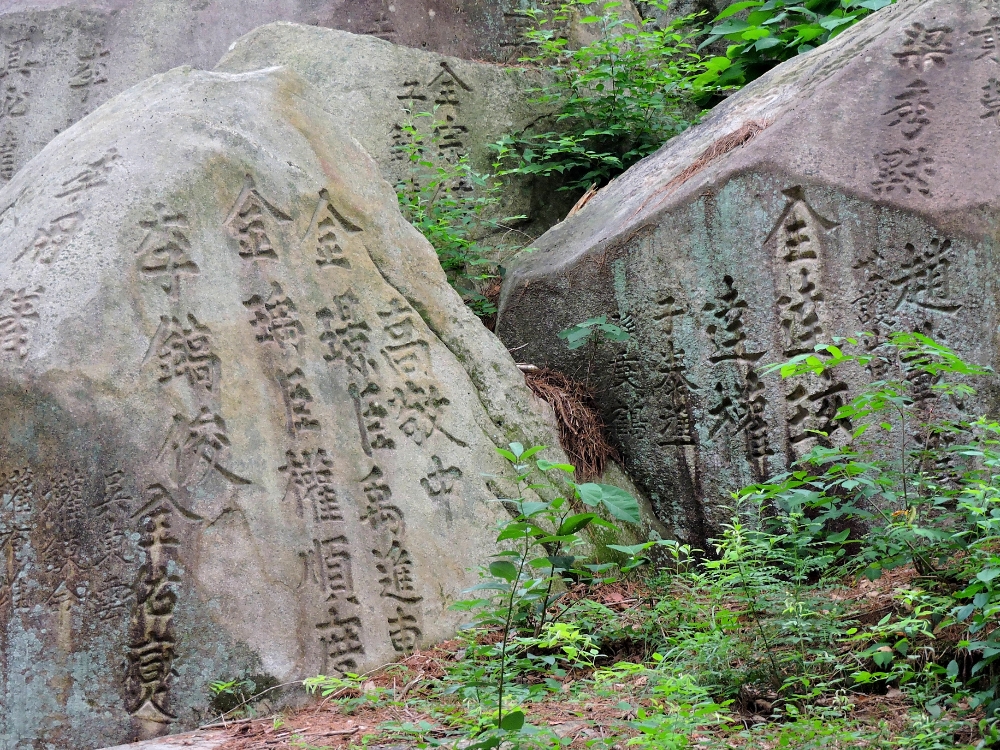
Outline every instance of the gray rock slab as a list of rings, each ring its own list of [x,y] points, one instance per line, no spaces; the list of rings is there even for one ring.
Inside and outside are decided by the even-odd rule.
[[[204,731],[187,733],[106,748],[103,750],[217,750],[233,738],[228,732],[216,731]]]
[[[0,180],[5,181],[57,134],[117,94],[151,76],[183,64],[210,70],[236,39],[259,26],[276,21],[289,21],[371,35],[415,48],[463,57],[497,61],[515,59],[524,52],[520,36],[528,21],[523,0],[279,0],[9,0],[0,4]],[[390,99],[397,93],[394,88],[382,93]]]
[[[549,411],[532,397],[509,354],[450,289],[431,246],[401,217],[393,191],[361,148],[318,106],[300,76],[279,67],[247,74],[205,73],[182,67],[136,86],[57,137],[0,192],[0,650],[0,734],[12,748],[96,747],[192,728],[209,718],[207,683],[243,675],[268,676],[282,683],[314,675],[368,670],[452,634],[464,615],[449,610],[492,549],[493,526],[513,488],[495,447],[512,441],[558,446]]]
[[[997,226],[1000,215],[1000,61],[995,4],[972,1],[905,0],[876,14],[812,53],[783,64],[715,109],[702,124],[680,136],[604,188],[577,215],[550,230],[509,274],[504,286],[498,333],[523,361],[553,366],[595,385],[605,418],[634,478],[650,493],[660,519],[680,538],[701,546],[729,520],[730,491],[781,471],[815,443],[817,431],[829,433],[828,442],[843,441],[848,426],[832,416],[858,383],[837,379],[787,386],[761,370],[838,336],[868,329],[882,341],[893,329],[930,333],[974,361],[997,366]],[[560,329],[605,314],[630,331],[630,342],[570,352],[556,336]],[[980,404],[941,405],[973,413],[995,405],[989,392]]]
[[[472,62],[393,45],[371,37],[283,22],[264,26],[237,40],[215,69],[227,72],[245,72],[276,64],[287,66],[306,78],[318,94],[320,104],[337,121],[340,128],[354,136],[382,168],[384,176],[393,184],[418,181],[420,176],[400,148],[415,141],[407,126],[415,126],[427,149],[427,159],[439,166],[467,155],[477,172],[490,174],[495,156],[488,146],[505,135],[522,132],[540,121],[547,110],[531,100],[537,95],[530,92],[545,82],[538,71]],[[519,181],[506,191],[495,213],[504,216],[527,216],[526,224],[541,225],[540,233],[564,216],[569,207],[552,200],[552,192],[534,182]],[[462,191],[472,190],[469,184],[452,186]]]

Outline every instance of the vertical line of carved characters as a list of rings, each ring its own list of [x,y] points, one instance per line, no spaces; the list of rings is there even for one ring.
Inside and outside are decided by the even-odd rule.
[[[653,439],[656,444],[662,446],[672,446],[695,445],[697,441],[693,413],[693,392],[700,389],[688,377],[684,350],[675,346],[672,341],[668,341],[664,355],[659,361],[655,372],[649,383],[654,393],[658,394],[659,407],[649,425],[653,432]]]
[[[26,358],[30,348],[32,332],[40,320],[38,305],[45,290],[41,285],[32,289],[24,288],[16,290],[6,289],[0,292],[0,356],[10,353],[17,359],[22,360]]]
[[[390,343],[380,351],[391,368],[402,377],[416,379],[429,378],[431,374],[430,347],[427,341],[421,337],[415,321],[419,319],[415,311],[399,298],[393,298],[385,309],[378,310],[378,315],[382,321],[382,328]]]
[[[377,372],[377,364],[370,352],[370,341],[371,330],[369,324],[361,318],[360,303],[354,292],[348,291],[334,299],[335,312],[329,308],[322,309],[315,314],[325,332],[320,335],[320,341],[327,345],[330,351],[324,358],[328,361],[342,360],[354,374],[361,378],[358,382],[365,383]]]
[[[281,226],[291,221],[291,217],[266,200],[257,190],[253,178],[248,174],[245,178],[244,185],[230,213],[223,224],[232,237],[239,242],[239,256],[249,260],[264,259],[278,259],[276,239],[280,234]]]
[[[421,485],[431,499],[443,509],[449,529],[453,522],[453,512],[451,503],[456,494],[456,484],[462,477],[464,473],[456,466],[445,467],[442,460],[439,456],[435,455],[431,457],[432,467],[425,477],[421,479]]]
[[[974,59],[978,60],[987,59],[992,62],[996,63],[1000,63],[1000,57],[998,57],[998,39],[1000,39],[1000,16],[992,16],[985,25],[977,29],[972,30],[968,33],[979,43],[979,55]]]
[[[33,72],[42,66],[41,62],[35,58],[35,45],[30,32],[25,31],[24,33],[16,33],[14,39],[4,42],[0,56],[0,80],[6,80],[10,78],[29,78]]]
[[[88,558],[95,550],[86,549],[86,475],[77,468],[69,468],[60,472],[51,483],[47,497],[47,501],[42,509],[40,525],[48,529],[46,536],[48,544],[39,550],[39,561],[42,567],[65,579],[90,567],[91,562]]]
[[[221,363],[213,350],[211,330],[196,319],[194,315],[188,314],[185,326],[175,317],[162,316],[160,325],[153,337],[144,361],[154,361],[159,371],[159,381],[166,384],[176,377],[185,380],[191,388],[200,404],[209,407],[219,404],[221,384]]]
[[[343,513],[335,486],[333,471],[334,464],[332,459],[326,450],[321,448],[314,451],[286,451],[286,464],[278,470],[288,478],[284,502],[294,501],[296,513],[299,517],[304,517],[307,505],[316,523],[332,522],[337,523],[344,521]]]
[[[146,231],[136,251],[139,271],[144,275],[156,279],[175,305],[179,305],[181,278],[197,276],[201,271],[190,255],[191,245],[188,236],[189,225],[186,215],[169,209],[164,203],[155,203],[154,208],[155,218],[140,220],[140,227]]]
[[[100,530],[100,538],[97,563],[101,576],[93,586],[92,595],[94,609],[99,619],[105,622],[113,622],[127,617],[135,593],[126,577],[126,571],[130,570],[135,560],[134,550],[127,529],[135,501],[126,484],[124,471],[116,470],[105,474],[103,492],[91,507],[92,514]]]
[[[416,593],[412,557],[405,547],[405,526],[402,511],[392,503],[392,492],[380,468],[376,465],[362,483],[366,503],[359,520],[368,524],[376,534],[376,541],[372,553],[375,560],[381,588],[380,596],[390,601],[390,613],[387,618],[393,647],[398,653],[412,650],[419,641],[422,632],[421,611],[418,605],[423,598]],[[458,468],[444,469],[439,457],[434,457],[433,475],[424,480],[425,488],[432,497],[453,491],[455,480],[462,476]]]
[[[115,147],[106,151],[101,157],[89,163],[77,174],[61,183],[60,191],[55,194],[55,198],[74,197],[99,186],[106,184],[110,176],[122,158]]]
[[[17,134],[12,128],[7,128],[4,132],[2,140],[0,140],[0,177],[5,181],[9,181],[12,177],[16,170],[16,156],[18,147],[20,142]]]
[[[15,470],[5,476],[0,475],[0,549],[3,557],[4,582],[0,589],[0,608],[8,606],[14,611],[28,611],[26,576],[26,566],[31,550],[31,537],[33,514],[38,501],[35,477],[29,468]]]
[[[50,264],[57,258],[62,249],[75,234],[83,219],[83,214],[77,210],[63,215],[49,221],[47,226],[39,228],[32,242],[14,258],[18,260],[30,252],[32,261]]]
[[[351,266],[345,250],[348,238],[363,232],[360,227],[345,217],[334,205],[328,190],[322,188],[319,192],[319,199],[306,237],[314,246],[315,263],[321,268],[333,266],[350,270]]]
[[[108,82],[108,66],[110,51],[104,48],[102,42],[97,42],[78,53],[75,68],[69,80],[69,88],[79,90],[81,103],[86,103],[94,87]]]
[[[213,471],[232,484],[241,485],[250,485],[251,481],[239,476],[222,465],[228,460],[231,449],[225,421],[221,415],[206,406],[201,406],[197,415],[192,420],[176,413],[157,458],[166,468],[174,486],[190,489],[203,483]]]
[[[536,54],[538,49],[535,43],[528,41],[525,37],[528,32],[541,28],[552,31],[554,41],[567,38],[569,31],[569,22],[565,15],[556,14],[560,8],[550,0],[537,0],[532,4],[540,13],[537,21],[524,10],[515,10],[503,13],[504,23],[504,32],[499,44],[505,62],[513,62],[522,57]]]
[[[296,305],[284,292],[279,283],[272,281],[272,292],[266,301],[259,295],[254,295],[242,304],[255,315],[249,322],[254,329],[257,341],[263,344],[273,344],[283,353],[291,353],[298,354],[305,329],[300,319]]]
[[[159,504],[142,518],[140,547],[145,550],[146,560],[139,572],[135,588],[135,605],[131,619],[126,682],[126,707],[129,713],[144,721],[169,725],[176,717],[170,706],[170,685],[175,672],[173,667],[177,645],[173,617],[178,599],[180,582],[176,564],[179,541],[173,528],[176,518],[169,504]]]
[[[904,39],[898,51],[892,54],[902,68],[923,71],[933,68],[944,68],[950,55],[953,54],[953,45],[951,37],[953,29],[946,26],[938,26],[930,28],[919,22],[914,22],[904,33]]]
[[[437,431],[460,447],[467,447],[467,443],[450,433],[440,422],[445,407],[450,405],[450,401],[442,395],[436,385],[428,381],[419,384],[408,379],[403,386],[393,388],[394,396],[388,401],[396,412],[398,429],[420,446]]]

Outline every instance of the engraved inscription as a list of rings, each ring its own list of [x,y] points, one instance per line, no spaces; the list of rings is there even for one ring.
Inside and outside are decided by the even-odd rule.
[[[905,37],[900,49],[892,54],[902,67],[920,71],[933,67],[945,67],[948,57],[953,53],[951,35],[953,31],[950,27],[942,26],[927,28],[923,23],[915,22],[904,33]]]
[[[39,286],[32,289],[24,288],[18,290],[4,289],[0,294],[0,355],[9,352],[22,359],[26,358],[29,350],[32,330],[38,324],[40,317],[36,307],[44,291],[43,287]]]
[[[197,415],[191,421],[177,413],[157,458],[165,465],[175,486],[191,488],[201,484],[214,471],[230,482],[239,485],[248,485],[250,481],[233,473],[223,465],[230,453],[230,445],[225,420],[207,406],[201,406]]]
[[[173,667],[177,644],[173,621],[173,615],[178,599],[180,580],[177,570],[177,549],[180,543],[173,530],[175,517],[169,504],[160,504],[143,519],[141,546],[146,552],[146,561],[140,570],[136,586],[136,604],[131,620],[126,683],[127,711],[147,721],[168,724],[176,718],[169,705],[170,683],[175,673]]]
[[[462,478],[462,473],[460,469],[454,466],[445,468],[440,457],[435,455],[431,458],[433,465],[432,469],[420,483],[431,498],[442,505],[448,525],[451,526],[453,519],[451,500],[455,490],[456,481]]]
[[[997,41],[1000,36],[1000,17],[994,15],[987,23],[984,27],[970,31],[970,35],[979,41],[980,45],[980,54],[976,57],[976,61],[986,58],[993,62],[999,63]]]
[[[13,130],[8,128],[4,133],[0,146],[0,178],[6,181],[10,180],[16,170],[16,155],[19,144],[19,140],[17,135]]]
[[[86,102],[94,86],[108,83],[108,59],[111,51],[105,49],[101,43],[97,42],[93,46],[77,55],[77,63],[69,82],[69,87],[81,91],[81,102]]]
[[[314,245],[315,262],[321,268],[332,266],[349,269],[351,265],[344,248],[348,238],[363,231],[359,227],[342,215],[333,204],[328,191],[324,189],[319,192],[319,201],[315,210],[309,231],[306,236],[307,240],[311,238]]]
[[[289,478],[284,499],[285,503],[294,500],[297,515],[303,517],[307,507],[311,511],[316,522],[343,522],[343,515],[334,484],[332,459],[323,448],[313,451],[288,451],[286,455],[287,463],[278,469]]]
[[[878,177],[871,183],[874,192],[879,195],[890,194],[897,189],[908,195],[915,192],[925,196],[931,196],[931,180],[937,173],[933,165],[934,161],[925,147],[912,148],[900,147],[895,149],[880,151],[875,156]]]
[[[87,164],[85,168],[72,177],[62,183],[60,192],[56,193],[55,197],[60,198],[79,194],[106,183],[115,166],[122,158],[116,148],[111,148],[99,158]]]
[[[175,302],[179,300],[181,278],[198,275],[200,270],[190,256],[191,246],[188,237],[189,224],[185,215],[171,210],[163,203],[154,204],[155,218],[140,221],[140,225],[146,232],[135,253],[139,256],[138,267],[141,273],[160,281],[163,288]]]
[[[254,295],[243,303],[255,316],[249,323],[254,327],[257,341],[263,344],[273,343],[282,351],[298,353],[304,331],[304,327],[300,320],[295,303],[284,293],[279,283],[273,281],[271,294],[265,302],[260,295]]]
[[[777,302],[782,338],[782,354],[787,358],[810,352],[828,336],[822,269],[823,248],[838,225],[818,214],[807,201],[801,186],[784,191],[789,201],[769,239],[774,245],[775,275],[777,286]],[[810,451],[820,441],[826,443],[843,438],[849,430],[849,423],[834,419],[838,409],[844,403],[847,385],[825,373],[822,377],[810,378],[786,391],[786,421],[788,440],[794,454],[799,457]]]
[[[246,175],[244,186],[224,224],[229,233],[238,241],[240,248],[239,255],[246,259],[255,259],[262,258],[277,259],[276,241],[281,225],[291,221],[291,217],[266,200],[258,191],[251,176]]]
[[[43,227],[38,230],[32,243],[14,258],[18,260],[30,252],[32,261],[50,264],[57,258],[63,247],[74,235],[81,224],[83,216],[81,212],[76,211],[64,215],[50,221],[47,227]]]
[[[361,481],[366,503],[359,520],[367,523],[376,533],[376,543],[372,551],[381,587],[380,596],[390,602],[390,613],[387,618],[392,645],[396,651],[405,652],[415,648],[421,636],[421,612],[418,605],[422,598],[416,593],[413,560],[405,545],[405,526],[402,511],[392,503],[392,492],[380,468],[376,465],[367,477]],[[445,475],[445,479],[453,481],[456,477]],[[434,467],[442,466],[439,458]]]

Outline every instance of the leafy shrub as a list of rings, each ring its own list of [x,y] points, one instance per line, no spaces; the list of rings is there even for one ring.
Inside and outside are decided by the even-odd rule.
[[[579,21],[595,30],[597,40],[580,48],[571,50],[568,40],[557,31],[562,23],[581,15],[592,3],[582,0],[566,0],[550,11],[527,10],[535,26],[525,33],[536,54],[521,59],[552,74],[552,83],[537,92],[539,103],[555,109],[556,128],[544,133],[509,135],[493,146],[503,168],[499,174],[555,176],[563,183],[559,190],[582,190],[594,183],[603,184],[659,148],[662,144],[691,125],[699,115],[694,100],[705,95],[707,87],[695,85],[695,79],[706,71],[694,49],[698,30],[687,28],[693,19],[687,16],[661,29],[651,19],[640,23],[618,12],[623,2],[603,2],[601,14],[585,15]],[[638,0],[665,11],[667,0]]]
[[[895,0],[742,0],[728,6],[715,19],[706,39],[699,45],[699,50],[723,39],[729,43],[726,55],[707,60],[708,71],[697,83],[704,85],[714,81],[718,85],[743,85],[759,77],[778,64],[815,48],[835,37],[873,12],[894,3]]]

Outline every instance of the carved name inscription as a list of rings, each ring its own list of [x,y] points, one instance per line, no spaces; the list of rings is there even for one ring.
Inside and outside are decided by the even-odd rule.
[[[39,321],[40,317],[37,306],[44,291],[44,287],[38,286],[33,288],[7,289],[0,291],[0,357],[8,353],[20,360],[26,358],[29,350],[32,331]]]
[[[387,617],[391,642],[396,652],[408,652],[417,647],[422,633],[422,611],[419,604],[423,599],[415,591],[413,563],[410,553],[406,550],[404,517],[402,511],[392,503],[392,491],[379,467],[375,466],[370,473],[361,483],[366,505],[359,520],[367,523],[375,531],[377,541],[372,551],[381,587],[380,596],[389,602],[389,613]],[[436,465],[441,463],[439,458]]]
[[[251,176],[246,175],[244,186],[224,224],[228,231],[239,243],[239,253],[242,258],[254,260],[259,259],[277,259],[276,244],[282,225],[291,221],[291,217],[268,201],[259,193]]]
[[[824,245],[838,225],[816,212],[806,199],[803,188],[795,187],[783,192],[789,201],[768,241],[773,244],[778,308],[782,338],[782,354],[787,358],[810,352],[830,335],[827,322],[821,263]],[[804,455],[819,441],[828,442],[838,439],[849,429],[849,425],[835,419],[835,414],[843,403],[848,386],[827,374],[786,386],[786,414],[787,436],[793,454],[797,457]]]

